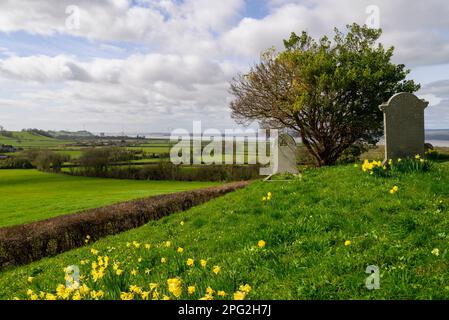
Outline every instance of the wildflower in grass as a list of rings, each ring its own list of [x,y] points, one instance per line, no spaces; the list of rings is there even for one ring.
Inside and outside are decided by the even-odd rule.
[[[182,226],[184,226],[185,222],[184,224],[184,221],[181,221],[180,224]]]
[[[166,241],[164,245],[166,246],[164,247],[168,247],[167,248],[171,246],[171,241]]]
[[[221,290],[217,292],[217,295],[221,297],[225,297],[227,295],[225,291]]]
[[[148,300],[150,292],[146,291],[145,291],[141,293],[141,298],[144,300]]]
[[[200,300],[213,300],[213,296],[211,295],[206,294],[205,296],[199,299]]]
[[[416,156],[415,154],[415,159],[420,160],[421,158],[421,157],[418,153]]]
[[[80,260],[80,264],[83,265],[87,265],[85,264],[89,263],[89,260]]]
[[[400,189],[396,186],[395,186],[390,190],[390,194],[396,194],[399,190]]]
[[[360,166],[358,164],[354,164],[354,168],[358,168]]]
[[[151,270],[152,269],[146,268],[145,271],[144,271],[146,275],[150,274]]]
[[[81,295],[87,295],[89,293],[90,289],[86,284],[84,284],[80,286],[79,290],[78,290]]]
[[[214,266],[212,270],[214,272],[212,273],[218,274],[221,270],[221,268],[220,267],[216,265],[217,266]]]
[[[141,263],[143,259],[140,257],[138,259],[138,263]]]
[[[130,241],[129,243],[128,241],[126,244],[126,247],[130,247],[131,245]]]
[[[155,290],[158,286],[158,284],[156,283],[150,283],[149,285],[150,291],[151,291]]]
[[[171,300],[169,296],[165,295],[164,294],[162,300]]]
[[[164,264],[167,262],[167,259],[164,257],[161,258],[161,263]]]
[[[196,288],[193,284],[192,286],[188,286],[187,290],[190,295],[194,294],[196,290]]]
[[[388,162],[389,166],[393,166],[393,160],[391,159],[390,158]]]
[[[77,292],[72,296],[72,300],[81,300],[82,298],[79,292]]]
[[[264,248],[266,244],[267,243],[263,240],[259,240],[258,243],[258,247],[260,248]]]
[[[116,275],[118,276],[122,275],[124,271],[120,269],[116,269],[118,270],[115,270]]]
[[[267,199],[268,201],[272,199],[272,194],[273,193],[269,192],[267,194]]]
[[[100,290],[96,291],[94,290],[92,291],[91,292],[91,297],[97,300],[103,298],[104,296],[104,291]]]
[[[27,279],[28,284],[29,283],[32,283],[34,279],[34,277],[29,276]]]
[[[246,296],[246,293],[241,291],[238,291],[233,294],[233,299],[236,300],[244,300]]]
[[[215,289],[214,291],[211,287],[207,287],[206,289],[206,293],[209,295],[213,295],[215,293]]]
[[[151,248],[151,245],[150,244],[145,244],[144,246],[146,250],[147,248],[147,250]]]
[[[240,291],[245,293],[248,294],[252,289],[250,285],[248,284],[244,284],[246,285],[241,285],[239,288]]]
[[[98,255],[99,251],[93,248],[89,251],[94,255]]]
[[[135,248],[139,248],[141,244],[139,242],[135,241],[133,241],[133,245]]]
[[[134,276],[135,276],[139,273],[138,272],[136,269],[132,269],[131,271],[131,275]]]
[[[32,294],[31,296],[30,294],[30,299],[33,300],[38,300],[38,296],[36,294]]]
[[[349,240],[346,240],[344,243],[345,246],[349,246],[353,243]]]
[[[178,247],[177,252],[181,254],[185,251],[184,250],[182,247]]]
[[[130,285],[129,290],[130,292],[140,294],[142,292],[142,288],[136,285]]]
[[[438,248],[436,248],[431,251],[432,255],[437,256],[437,258],[440,254],[440,252]]]
[[[192,267],[194,264],[194,259],[190,258],[186,261],[187,266]]]
[[[120,297],[121,300],[133,300],[134,298],[134,294],[126,292],[121,292]]]
[[[28,295],[32,295],[34,293],[33,290],[29,289],[28,289],[26,293]]]
[[[262,202],[266,202],[267,201],[267,197],[263,196],[262,198]]]
[[[152,294],[152,298],[153,300],[157,300],[159,297],[159,292],[156,290],[154,290]]]
[[[398,158],[397,162],[398,160],[398,163],[402,162],[402,159],[400,158]]]
[[[181,287],[182,282],[180,278],[172,278],[167,280],[168,290],[171,293],[177,298],[178,298],[181,296],[182,292],[182,285]]]
[[[205,268],[207,264],[207,260],[203,259],[201,259],[200,262],[201,267]]]

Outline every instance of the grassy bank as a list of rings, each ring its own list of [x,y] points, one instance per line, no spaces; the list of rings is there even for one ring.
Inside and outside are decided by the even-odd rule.
[[[123,298],[191,298],[304,299],[449,299],[449,163],[439,163],[428,173],[406,174],[391,178],[375,178],[350,165],[304,171],[302,180],[286,182],[256,182],[247,188],[186,211],[150,223],[140,228],[107,238],[72,251],[22,267],[0,273],[0,298],[54,298],[44,292],[55,294],[56,285],[64,283],[64,268],[70,265],[79,265],[82,278],[81,283],[95,292],[83,293],[80,298],[118,299]],[[369,291],[365,286],[366,268],[371,265],[378,266],[381,274],[379,290]],[[260,201],[269,191],[273,197],[267,202]],[[72,298],[72,294],[59,290],[60,296]],[[399,187],[396,194],[389,193],[393,186]],[[188,294],[188,286],[196,288],[194,293]],[[201,258],[208,262],[202,267]]]

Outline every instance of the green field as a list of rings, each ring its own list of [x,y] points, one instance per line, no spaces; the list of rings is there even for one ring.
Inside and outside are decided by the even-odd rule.
[[[8,137],[0,134],[0,144],[12,145],[16,147],[29,148],[35,148],[33,147],[42,148],[48,148],[63,145],[70,143],[69,141],[65,141],[39,135],[34,134],[27,132],[12,132],[12,137]]]
[[[64,267],[75,264],[80,266],[82,278],[81,283],[97,291],[94,295],[83,294],[82,299],[93,299],[100,289],[105,299],[146,298],[139,291],[150,292],[150,299],[157,290],[158,297],[193,299],[205,297],[207,286],[212,287],[214,299],[233,298],[235,292],[249,291],[246,299],[449,299],[449,162],[434,165],[432,172],[406,174],[389,178],[376,178],[351,165],[305,170],[301,180],[274,182],[255,182],[247,188],[214,200],[184,212],[151,222],[143,227],[110,237],[58,256],[0,273],[0,298],[31,298],[26,293],[28,289],[44,298],[52,298],[44,292],[55,293],[56,285],[64,283]],[[374,264],[380,268],[380,289],[371,291],[365,287],[366,267]],[[93,248],[99,251],[100,256],[108,256],[110,260],[101,277],[95,283],[91,277],[100,269],[91,268],[91,261],[104,261],[91,252]],[[181,292],[168,292],[167,279],[177,279]],[[261,199],[272,191],[272,200],[264,204]],[[189,295],[185,290],[194,284],[196,292]],[[199,265],[200,259],[208,259],[205,268]],[[389,192],[394,185],[400,190],[394,195]],[[267,242],[265,248],[257,247],[260,240]],[[239,288],[242,284],[249,284],[253,290]],[[157,289],[148,288],[151,282],[158,283]],[[113,265],[124,272],[118,276]],[[224,290],[225,296],[218,296],[218,290]],[[189,258],[194,259],[192,266],[187,265]],[[171,241],[170,248],[164,245],[164,241]],[[177,247],[182,247],[184,252],[177,252]]]
[[[15,225],[53,217],[59,215],[102,206],[136,198],[181,191],[215,185],[212,183],[192,182],[156,181],[144,181],[124,180],[78,177],[60,174],[43,173],[35,170],[0,170],[0,227]]]

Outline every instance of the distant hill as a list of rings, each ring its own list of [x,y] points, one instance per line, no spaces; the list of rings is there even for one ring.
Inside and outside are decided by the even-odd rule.
[[[11,145],[17,147],[51,147],[60,145],[65,143],[64,142],[55,138],[38,134],[34,132],[24,131],[16,132],[18,131],[8,131],[6,132],[0,132],[0,144]]]
[[[449,141],[449,129],[439,129],[437,130],[426,130],[426,139],[429,140],[444,140]]]

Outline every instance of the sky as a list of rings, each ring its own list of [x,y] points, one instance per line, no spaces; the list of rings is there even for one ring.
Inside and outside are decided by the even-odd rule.
[[[283,39],[288,38],[291,32],[307,31],[314,37],[331,34],[334,27],[344,29],[345,25],[355,22],[381,27],[384,31],[381,40],[385,45],[395,47],[394,63],[403,63],[412,70],[409,77],[422,84],[422,88],[417,94],[430,102],[426,115],[426,129],[449,129],[449,5],[446,0],[411,1],[399,0],[191,0],[0,0],[0,124],[10,130],[19,130],[23,128],[38,128],[50,130],[86,130],[97,132],[169,132],[177,128],[192,129],[192,121],[202,121],[204,128],[230,129],[237,126],[230,116],[229,105],[232,98],[229,92],[229,82],[239,73],[243,73],[259,61],[260,53],[273,46],[281,51]]]

